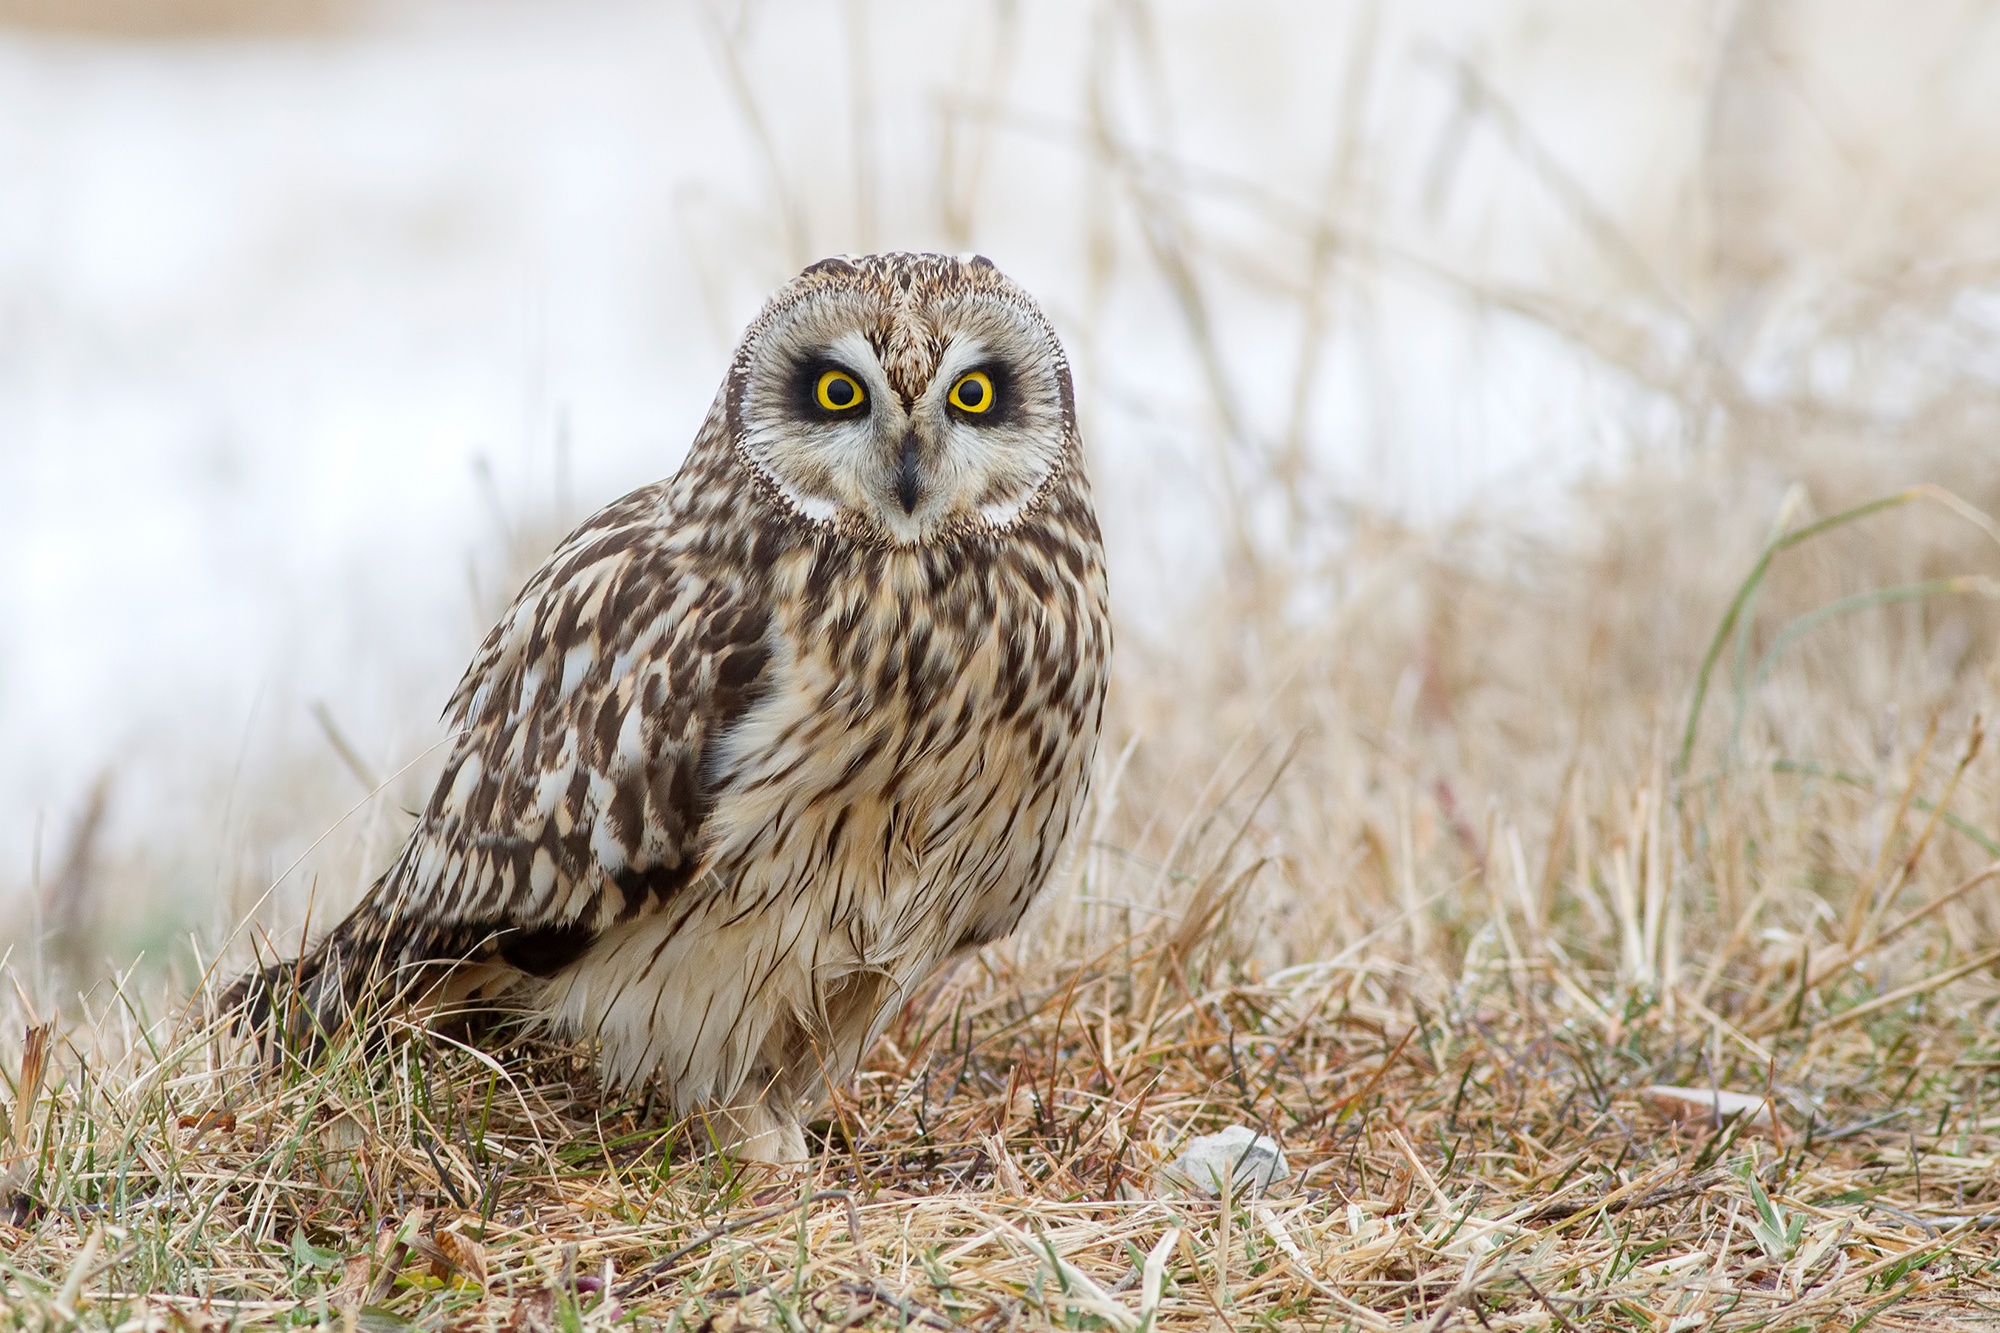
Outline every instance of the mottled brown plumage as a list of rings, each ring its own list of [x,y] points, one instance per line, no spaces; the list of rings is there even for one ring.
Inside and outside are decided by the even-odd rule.
[[[804,1152],[798,1117],[852,1069],[891,1008],[948,958],[1008,933],[1048,878],[1080,807],[1098,732],[1111,646],[1104,571],[1063,352],[1035,303],[982,259],[889,255],[822,261],[782,290],[747,331],[714,406],[679,474],[608,505],[564,541],[482,645],[446,710],[458,738],[417,829],[364,901],[303,959],[244,977],[228,999],[257,1024],[284,1008],[308,1031],[334,1032],[368,1001],[451,985],[460,993],[530,982],[529,1002],[560,1028],[595,1038],[614,1083],[658,1078],[683,1110],[706,1112],[730,1146],[747,1157],[790,1158]]]

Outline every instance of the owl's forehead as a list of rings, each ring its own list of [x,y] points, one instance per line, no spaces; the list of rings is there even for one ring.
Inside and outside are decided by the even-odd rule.
[[[919,394],[930,381],[955,330],[942,293],[932,285],[912,283],[908,286],[873,287],[858,294],[862,297],[853,307],[854,329],[869,345],[890,384],[907,398]]]

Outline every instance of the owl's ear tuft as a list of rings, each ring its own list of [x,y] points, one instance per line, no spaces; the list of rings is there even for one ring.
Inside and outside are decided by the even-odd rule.
[[[856,275],[859,271],[846,255],[829,257],[813,263],[805,268],[799,276],[808,277],[824,274],[838,274],[846,276]]]
[[[962,261],[967,269],[977,272],[981,271],[990,272],[997,271],[997,267],[990,259],[983,255],[976,253],[966,257]]]

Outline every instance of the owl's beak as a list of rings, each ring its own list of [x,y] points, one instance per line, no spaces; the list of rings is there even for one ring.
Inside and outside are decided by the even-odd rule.
[[[916,432],[912,430],[905,435],[899,456],[896,480],[897,497],[905,513],[913,515],[920,497],[919,474],[919,448]]]

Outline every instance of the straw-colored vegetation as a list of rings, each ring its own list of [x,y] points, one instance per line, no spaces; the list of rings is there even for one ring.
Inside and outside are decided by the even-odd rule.
[[[1995,945],[1995,771],[1975,714],[1991,694],[1992,619],[1938,602],[1863,606],[1764,664],[1809,607],[1928,568],[1995,568],[2000,545],[1940,493],[1918,493],[1778,553],[1717,658],[1687,766],[1677,751],[1709,631],[1756,554],[1727,511],[1708,531],[1721,558],[1667,540],[1713,493],[1697,471],[1643,492],[1603,496],[1595,546],[1508,553],[1504,539],[1393,540],[1352,569],[1354,610],[1316,628],[1280,623],[1237,595],[1225,635],[1129,651],[1087,844],[1033,927],[907,1004],[857,1081],[836,1097],[810,1168],[737,1172],[700,1150],[701,1130],[597,1091],[582,1053],[517,1038],[477,1050],[415,1032],[270,1074],[188,1012],[108,983],[46,1045],[8,1046],[16,1156],[6,1298],[16,1319],[207,1328],[238,1321],[576,1328],[637,1316],[711,1326],[1403,1327],[1756,1328],[1899,1326],[1899,1312],[1982,1309],[2000,1251]],[[1154,1176],[1187,1137],[1233,1123],[1281,1139],[1294,1174],[1267,1195],[1216,1201],[1174,1197]],[[1699,1103],[1713,1089],[1747,1095],[1754,1108],[1722,1124]],[[1800,500],[1781,529],[1807,529]]]
[[[0,1040],[10,1106],[0,1311],[15,1326],[603,1329],[624,1321],[689,1328],[1839,1329],[2000,1325],[2000,756],[1983,731],[2000,691],[2000,449],[1976,356],[1899,370],[1892,409],[1859,372],[1843,388],[1747,389],[1678,294],[1637,282],[1612,318],[1553,292],[1478,295],[1579,343],[1677,406],[1695,446],[1572,492],[1555,515],[1476,517],[1422,532],[1336,496],[1303,452],[1231,432],[1226,365],[1213,357],[1227,522],[1211,590],[1125,631],[1086,837],[1026,929],[908,1001],[854,1083],[836,1090],[809,1167],[738,1170],[702,1150],[702,1129],[597,1088],[585,1053],[501,1030],[474,1046],[406,1026],[305,1067],[260,1068],[244,1043],[204,1026],[203,1001],[154,977],[97,983],[46,1031],[24,996]],[[1898,286],[1889,267],[1833,281],[1795,345],[1842,348],[1856,366],[1966,327],[1962,295],[1992,276],[1974,266]],[[1149,254],[1203,346],[1199,274],[1156,168],[1101,122],[1087,140],[1148,230]],[[1190,1137],[1235,1124],[1278,1137],[1292,1173],[1266,1194],[1178,1196],[1157,1175]],[[1309,343],[1342,270],[1312,243],[1294,276]],[[1525,144],[1527,132],[1490,90],[1467,102]],[[1607,249],[1630,245],[1593,214],[1577,227]]]

